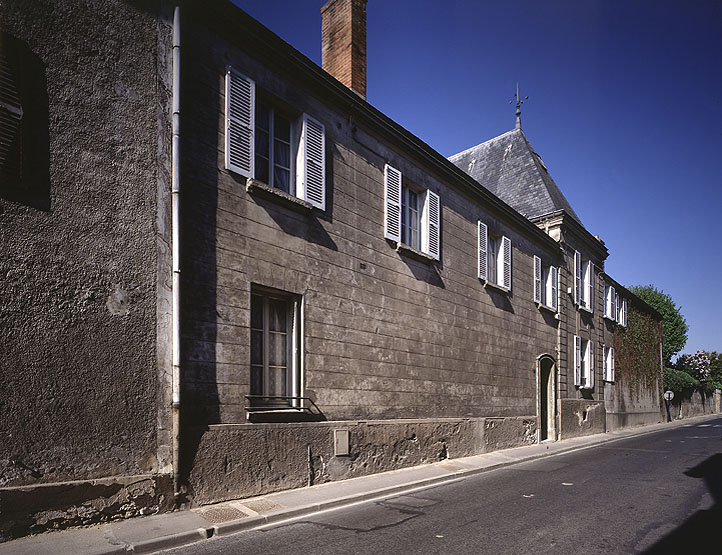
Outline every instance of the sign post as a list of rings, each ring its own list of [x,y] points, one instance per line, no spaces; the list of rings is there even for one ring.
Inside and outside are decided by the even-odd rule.
[[[669,390],[664,393],[664,398],[666,402],[667,418],[667,422],[671,422],[670,409],[670,402],[674,397],[674,392]]]

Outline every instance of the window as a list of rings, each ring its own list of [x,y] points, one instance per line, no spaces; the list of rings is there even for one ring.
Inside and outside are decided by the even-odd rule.
[[[626,327],[627,323],[627,299],[620,297],[617,293],[616,300],[616,321],[621,325]]]
[[[615,288],[610,285],[605,287],[605,302],[604,317],[616,321],[616,304],[618,296],[615,292]]]
[[[419,232],[421,225],[421,212],[419,209],[419,193],[406,186],[402,187],[402,212],[401,235],[401,242],[408,245],[417,250],[421,250],[420,236]]]
[[[308,115],[293,116],[263,100],[256,102],[256,89],[254,81],[234,70],[229,66],[226,71],[226,149],[225,164],[226,168],[240,175],[258,180],[273,190],[282,191],[305,201],[314,207],[325,210],[325,126]]]
[[[603,378],[605,381],[612,382],[614,381],[614,348],[603,345]]]
[[[605,287],[604,317],[616,322],[623,326],[627,326],[627,299],[621,297],[612,285]]]
[[[574,295],[575,303],[581,308],[591,312],[593,311],[593,289],[594,267],[591,261],[582,258],[581,253],[574,251],[574,273],[575,277],[574,286]]]
[[[300,301],[296,296],[254,288],[251,295],[251,358],[250,393],[252,406],[276,406],[281,407],[299,406],[300,386],[300,347],[299,321],[300,317]]]
[[[17,69],[12,62],[16,62],[12,45],[14,44],[8,40],[7,44],[0,44],[0,182],[4,185],[9,183],[16,187],[20,185],[22,177],[23,110],[17,83]]]
[[[386,163],[384,170],[384,236],[400,245],[406,245],[412,249],[419,251],[436,260],[440,259],[440,200],[438,195],[432,191],[419,188],[409,183],[405,183],[401,172]]]
[[[291,152],[292,125],[291,119],[279,111],[264,104],[259,103],[256,108],[255,117],[255,178],[273,187],[295,196],[295,184],[291,178],[293,172]]]
[[[478,277],[488,283],[499,287],[507,291],[511,291],[512,279],[512,269],[511,265],[512,251],[511,240],[505,236],[493,235],[489,233],[487,225],[478,220],[477,242],[478,246]]]
[[[581,388],[593,388],[594,384],[594,362],[593,341],[583,339],[578,336],[574,336],[574,350],[575,372],[575,385]]]
[[[557,301],[558,295],[558,270],[555,266],[544,265],[542,260],[539,256],[534,256],[534,302],[557,312],[558,303]]]

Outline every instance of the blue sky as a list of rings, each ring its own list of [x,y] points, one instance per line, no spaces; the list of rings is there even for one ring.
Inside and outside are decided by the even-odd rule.
[[[368,101],[447,157],[512,129],[515,121],[511,100],[518,80],[522,96],[530,96],[522,108],[523,129],[587,229],[604,240],[610,252],[605,270],[622,284],[652,284],[670,294],[682,310],[690,329],[685,353],[700,349],[722,351],[722,255],[720,225],[722,202],[722,3],[718,0],[655,1],[651,0],[519,0],[514,2],[455,0],[368,0]],[[235,0],[237,5],[320,65],[320,10],[323,0]]]

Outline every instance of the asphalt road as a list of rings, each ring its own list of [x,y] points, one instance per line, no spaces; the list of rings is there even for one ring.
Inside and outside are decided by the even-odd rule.
[[[165,552],[172,555],[207,554],[303,554],[314,555],[347,554],[539,554],[692,553],[697,549],[722,554],[722,418],[525,463],[453,482],[377,501],[366,502],[227,537],[214,538],[198,544]]]

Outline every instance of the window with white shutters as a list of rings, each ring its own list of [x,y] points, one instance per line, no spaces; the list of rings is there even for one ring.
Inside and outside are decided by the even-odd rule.
[[[605,305],[604,316],[609,319],[616,320],[616,305],[615,288],[610,285],[605,287]]]
[[[574,285],[574,301],[579,307],[591,312],[593,311],[594,268],[593,264],[590,260],[584,259],[579,251],[574,251],[574,272],[575,276]]]
[[[299,173],[300,181],[298,189],[300,197],[315,207],[325,211],[325,127],[319,122],[304,113],[302,120],[301,145],[299,152],[299,158],[301,167]]]
[[[502,239],[502,249],[503,253],[502,256],[503,272],[501,277],[502,281],[501,285],[508,291],[511,291],[512,281],[511,269],[512,259],[512,255],[511,240],[505,236]]]
[[[228,66],[226,70],[225,102],[226,106],[225,129],[225,168],[260,183],[264,189],[296,197],[321,210],[325,210],[326,191],[325,146],[325,125],[307,114],[291,113],[258,96],[255,81]]]
[[[582,374],[582,339],[578,336],[574,336],[574,374],[575,380],[574,382],[576,386],[581,386],[583,377]]]
[[[627,299],[622,297],[621,302],[622,306],[620,314],[620,319],[619,323],[623,326],[627,327]]]
[[[540,257],[534,255],[533,259],[534,267],[534,302],[546,308],[557,311],[558,283],[558,270],[555,266],[546,265]]]
[[[614,381],[614,348],[603,345],[603,378],[605,381],[612,382]]]
[[[508,237],[489,233],[487,225],[479,220],[477,233],[478,243],[478,274],[480,279],[485,280],[486,284],[492,285],[510,292],[512,285],[512,243]]]
[[[401,183],[402,179],[402,175],[400,171],[386,164],[384,171],[384,201],[385,205],[384,216],[384,236],[392,241],[401,242],[401,220],[402,188]]]
[[[478,221],[478,231],[477,235],[478,243],[478,277],[482,280],[487,280],[488,264],[487,256],[488,248],[488,230],[487,225],[480,221]]]
[[[405,181],[401,172],[386,163],[384,170],[384,237],[397,243],[422,252],[435,260],[439,260],[440,255],[441,225],[441,209],[439,196],[432,191],[423,189]]]
[[[549,275],[547,281],[547,306],[556,312],[558,309],[558,271],[557,267],[551,266],[549,271]]]
[[[225,162],[226,168],[246,177],[254,177],[254,132],[255,110],[255,82],[229,66],[226,70],[226,151]]]
[[[574,357],[575,379],[575,385],[581,388],[593,388],[594,384],[594,354],[593,341],[584,339],[579,336],[574,336]]]
[[[423,226],[422,247],[422,251],[437,260],[439,260],[440,250],[440,200],[438,195],[432,191],[427,190],[422,219]]]
[[[582,293],[582,266],[581,253],[577,251],[574,251],[574,299],[575,304],[579,305]]]

